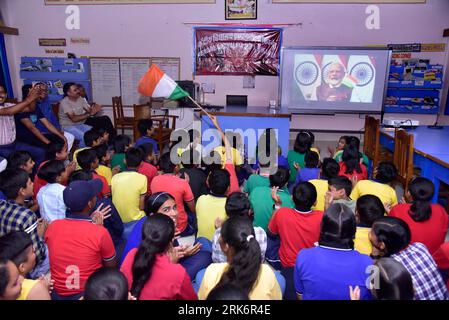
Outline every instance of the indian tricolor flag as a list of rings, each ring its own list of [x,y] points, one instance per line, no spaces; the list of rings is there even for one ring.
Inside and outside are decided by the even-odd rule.
[[[342,81],[342,84],[350,88],[354,88],[358,83],[358,80],[354,77],[353,76],[348,74],[348,75],[345,76]]]
[[[174,100],[180,99],[190,95],[185,91],[172,79],[167,75],[156,65],[152,64],[151,66],[144,76],[140,79],[138,88],[138,92],[143,95],[155,98],[163,98],[167,99]]]

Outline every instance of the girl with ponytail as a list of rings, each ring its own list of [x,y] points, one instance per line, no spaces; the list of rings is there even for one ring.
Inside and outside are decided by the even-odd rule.
[[[221,229],[220,244],[222,250],[227,257],[227,263],[215,263],[210,265],[206,270],[202,279],[197,278],[197,282],[201,284],[198,294],[200,299],[206,299],[210,291],[216,286],[233,285],[241,289],[248,294],[250,299],[265,300],[278,300],[282,299],[282,295],[281,290],[273,270],[266,264],[262,264],[260,248],[259,244],[255,238],[254,229],[250,220],[244,217],[234,216],[225,221]]]
[[[142,227],[142,241],[138,249],[131,250],[123,262],[121,269],[125,276],[131,289],[131,294],[139,300],[196,300],[197,296],[193,289],[189,275],[181,265],[171,263],[170,259],[167,253],[171,250],[175,231],[175,225],[172,219],[166,215],[160,214],[154,214],[147,218]]]
[[[449,222],[448,215],[443,207],[438,204],[432,204],[432,200],[435,190],[433,183],[429,180],[423,177],[417,177],[411,181],[405,196],[409,201],[409,203],[398,204],[391,209],[389,215],[404,220],[408,225],[411,231],[411,243],[418,242],[424,243],[432,254],[441,246],[445,239]]]
[[[359,150],[356,146],[349,144],[343,151],[342,158],[342,162],[339,163],[340,169],[339,176],[345,176],[352,180],[356,179],[356,181],[365,180],[368,178],[367,170],[365,165],[361,163],[361,159]]]
[[[314,134],[310,131],[306,130],[302,130],[297,134],[294,145],[294,149],[289,151],[287,157],[288,162],[290,171],[290,183],[293,184],[296,178],[298,169],[296,168],[295,164],[301,168],[305,168],[305,156],[308,151],[313,151],[319,154],[319,150],[312,147],[315,139]]]

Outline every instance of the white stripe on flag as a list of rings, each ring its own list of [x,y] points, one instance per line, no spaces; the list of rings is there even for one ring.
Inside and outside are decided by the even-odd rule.
[[[162,97],[166,98],[170,97],[170,96],[175,89],[177,85],[174,81],[165,74],[164,75],[160,80],[156,86],[153,92],[153,97]]]

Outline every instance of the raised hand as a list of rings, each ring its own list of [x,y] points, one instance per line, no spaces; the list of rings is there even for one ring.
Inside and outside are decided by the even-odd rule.
[[[91,215],[92,220],[94,224],[101,225],[103,225],[105,219],[109,218],[111,216],[110,211],[112,210],[110,205],[107,206],[103,208],[103,203],[99,205],[99,206]]]
[[[350,292],[350,299],[353,300],[360,300],[360,288],[357,286],[356,285],[354,289],[352,286],[349,286]]]
[[[277,187],[272,187],[271,190],[271,196],[276,205],[281,205],[282,203],[282,202],[278,194],[277,193],[277,192],[279,188],[279,187],[275,186]]]
[[[48,226],[48,221],[42,218],[40,218],[36,221],[38,221],[37,228],[37,232],[39,236],[39,237],[43,238],[45,234],[45,232]]]

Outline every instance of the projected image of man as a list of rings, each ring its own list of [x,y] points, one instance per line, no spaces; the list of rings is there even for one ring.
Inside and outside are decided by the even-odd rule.
[[[316,90],[317,101],[350,101],[353,88],[345,85],[343,81],[346,74],[344,66],[340,63],[337,62],[330,64],[328,73],[324,83],[318,86]]]

